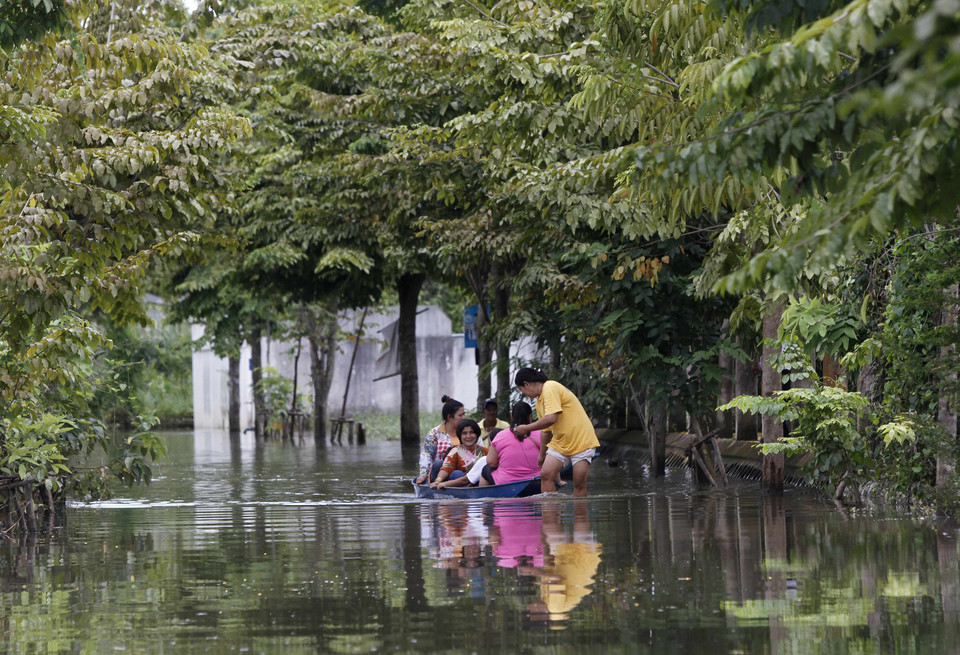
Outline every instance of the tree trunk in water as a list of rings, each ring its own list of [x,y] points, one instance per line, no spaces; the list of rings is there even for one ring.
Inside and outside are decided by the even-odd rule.
[[[336,298],[329,302],[324,313],[318,316],[315,312],[310,318],[309,335],[311,366],[311,378],[313,393],[313,434],[317,447],[323,447],[326,442],[328,418],[327,408],[329,392],[332,382],[337,346],[338,323],[336,318],[340,299]]]
[[[362,313],[357,329],[356,338],[354,343],[349,366],[339,418],[341,419],[345,418],[346,407],[348,402],[349,391],[357,354],[362,341],[365,320],[368,312],[366,307]]]
[[[765,342],[769,339],[776,339],[784,307],[784,301],[778,298],[765,312],[762,320],[764,341],[762,358],[761,391],[764,397],[771,396],[782,388],[780,372],[771,365],[770,358],[775,354],[776,350]],[[763,455],[763,484],[766,489],[773,491],[782,491],[785,474],[785,459],[783,453]],[[764,414],[762,418],[762,443],[773,443],[781,440],[783,433],[783,425],[777,416]]]
[[[228,423],[229,435],[235,435],[239,434],[241,429],[240,424],[240,361],[239,356],[230,356],[228,359],[228,384],[229,402]]]
[[[407,504],[402,508],[403,516],[403,525],[402,552],[406,591],[404,608],[408,611],[424,611],[429,609],[429,601],[426,594],[423,571],[422,541],[420,520],[413,505]]]
[[[265,426],[264,403],[261,386],[262,376],[262,329],[258,322],[250,331],[252,379],[254,406],[254,416],[255,436],[263,439]]]
[[[957,377],[956,369],[948,365],[947,370],[951,371],[947,376],[946,383],[946,389],[941,395],[938,406],[938,422],[950,438],[951,444],[957,439],[957,412],[951,401]],[[946,289],[944,307],[941,313],[940,325],[951,329],[956,327],[957,323],[960,285],[955,284]],[[956,466],[952,453],[940,453],[937,458],[936,485],[939,489],[945,488],[955,476]],[[948,345],[941,348],[940,355],[941,360],[948,361],[954,357],[954,345]]]
[[[500,337],[496,346],[497,362],[497,399],[500,418],[509,417],[510,413],[509,403],[511,386],[510,373],[510,342]],[[501,322],[506,320],[509,311],[510,291],[509,276],[504,274],[502,269],[496,268],[498,274],[494,281],[494,310],[496,319]]]
[[[879,403],[880,397],[879,391],[880,385],[880,366],[875,362],[868,362],[861,370],[857,379],[857,391],[869,401],[871,406],[875,406]],[[857,424],[858,430],[866,430],[870,419],[864,415],[860,415],[857,420]]]
[[[292,393],[289,412],[289,425],[281,429],[284,431],[283,438],[288,438],[292,441],[296,430],[295,423],[295,414],[297,410],[297,405],[296,401],[298,392],[299,372],[299,361],[302,348],[302,338],[298,337],[293,363],[293,378]],[[285,433],[288,426],[289,434]]]
[[[735,396],[748,395],[754,396],[758,394],[757,380],[753,358],[744,363],[738,360],[734,363],[735,379]],[[737,440],[757,440],[757,419],[756,415],[745,413],[739,410],[734,410],[734,420]],[[752,353],[753,348],[744,348],[747,352]]]
[[[721,351],[718,363],[723,376],[720,382],[720,392],[718,405],[723,405],[733,400],[735,385],[735,365],[734,358],[725,351]],[[721,429],[724,437],[734,434],[735,426],[735,418],[733,412],[728,410],[723,412],[717,411],[716,416],[717,427]],[[724,320],[723,331],[728,333],[729,327],[729,320]]]
[[[398,339],[401,385],[401,447],[416,447],[420,443],[418,374],[417,363],[416,317],[419,294],[426,276],[422,274],[405,274],[398,279],[397,284],[399,300]]]
[[[665,459],[666,429],[668,412],[666,402],[658,401],[652,405],[650,410],[648,442],[651,461],[651,472],[654,477],[661,477],[665,475]]]
[[[309,334],[309,346],[311,362],[311,380],[313,392],[313,435],[317,446],[325,446],[327,419],[327,405],[324,393],[322,357],[323,349],[316,334]]]

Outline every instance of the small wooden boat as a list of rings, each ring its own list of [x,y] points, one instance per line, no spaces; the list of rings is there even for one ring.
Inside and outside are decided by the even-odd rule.
[[[413,485],[416,498],[433,499],[472,499],[495,498],[517,498],[531,496],[540,493],[540,477],[495,485],[472,487],[468,486],[454,487],[447,487],[443,489],[431,489],[428,484],[417,485],[414,481]]]

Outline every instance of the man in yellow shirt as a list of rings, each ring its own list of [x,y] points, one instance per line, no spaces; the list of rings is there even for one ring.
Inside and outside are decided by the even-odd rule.
[[[498,417],[498,405],[495,399],[492,398],[485,401],[482,408],[483,418],[479,424],[482,432],[481,438],[488,449],[492,441],[491,434],[495,428],[501,430],[510,428],[510,424]]]
[[[545,493],[556,491],[556,475],[566,466],[572,464],[573,468],[574,496],[587,496],[587,480],[591,463],[599,443],[591,421],[576,396],[568,389],[556,381],[549,380],[543,372],[533,368],[522,368],[516,374],[515,383],[519,390],[529,398],[536,398],[538,420],[530,424],[514,428],[514,433],[519,437],[536,430],[543,430],[540,455],[538,463],[541,467],[541,490]]]

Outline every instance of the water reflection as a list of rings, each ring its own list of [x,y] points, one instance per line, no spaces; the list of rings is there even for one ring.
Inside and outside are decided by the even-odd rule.
[[[435,567],[445,572],[445,589],[448,594],[463,590],[474,598],[485,598],[489,589],[498,589],[489,579],[504,575],[502,569],[512,569],[521,594],[525,596],[536,590],[539,597],[526,605],[528,624],[545,621],[561,627],[573,611],[590,592],[601,560],[602,547],[591,529],[588,502],[550,499],[544,502],[526,500],[491,503],[428,503],[418,507],[423,545]]]
[[[590,592],[601,560],[602,547],[595,538],[590,526],[587,501],[576,500],[571,503],[573,507],[573,518],[569,527],[565,527],[561,520],[561,506],[557,503],[543,503],[543,535],[546,554],[543,567],[535,570],[540,579],[542,600],[528,607],[533,612],[545,612],[551,622],[562,622],[567,620],[570,614]]]
[[[490,542],[498,566],[504,568],[518,568],[520,572],[529,575],[531,571],[544,566],[541,509],[540,503],[519,502],[503,502],[494,504],[492,511],[493,516],[490,534]]]
[[[396,444],[321,449],[201,434],[172,437],[170,461],[159,468],[154,486],[128,491],[109,503],[75,505],[54,537],[0,542],[0,652],[266,653],[478,651],[673,653],[953,653],[960,643],[960,570],[956,524],[854,514],[845,517],[810,493],[792,491],[781,497],[764,497],[753,483],[735,483],[722,492],[695,486],[683,471],[672,471],[666,481],[647,480],[640,465],[611,469],[597,462],[589,499],[541,498],[492,502],[415,502],[404,479],[410,468],[396,453]]]

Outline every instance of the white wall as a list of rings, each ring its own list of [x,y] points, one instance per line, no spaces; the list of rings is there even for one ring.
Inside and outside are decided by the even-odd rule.
[[[441,406],[440,397],[445,394],[461,400],[469,409],[475,405],[478,391],[475,351],[464,347],[463,335],[451,333],[451,321],[438,306],[419,307],[417,319],[417,339],[420,410],[438,412]],[[347,401],[347,415],[357,412],[400,412],[400,377],[396,376],[375,380],[380,374],[377,363],[386,348],[379,331],[397,319],[397,310],[393,308],[383,312],[369,313],[364,322],[364,336],[358,349]],[[196,429],[226,429],[228,425],[228,363],[206,347],[193,354],[194,425]],[[339,344],[331,389],[328,399],[328,415],[339,415],[355,340],[342,340]],[[286,377],[292,378],[296,343],[280,343],[264,338],[262,348],[264,367],[270,366]],[[244,344],[241,353],[241,429],[253,426],[252,381],[249,344]],[[303,339],[298,368],[298,389],[311,393],[309,344]],[[531,359],[538,355],[532,339],[514,343],[511,348],[511,361]],[[341,333],[355,336],[361,312],[350,312],[341,320]],[[191,333],[195,341],[203,336],[203,326],[194,325]],[[496,394],[496,379],[492,386]]]

